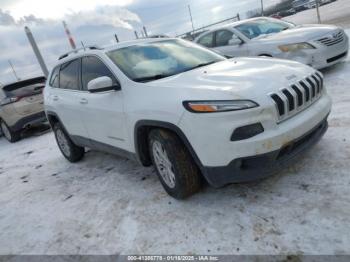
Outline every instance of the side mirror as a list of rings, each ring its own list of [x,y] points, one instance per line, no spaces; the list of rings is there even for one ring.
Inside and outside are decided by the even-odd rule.
[[[241,45],[243,42],[240,38],[235,35],[233,35],[231,39],[229,41],[229,45]]]
[[[93,93],[97,92],[101,92],[113,90],[117,90],[116,85],[113,84],[113,80],[109,77],[105,76],[101,77],[99,77],[94,79],[89,82],[88,83],[87,90]]]

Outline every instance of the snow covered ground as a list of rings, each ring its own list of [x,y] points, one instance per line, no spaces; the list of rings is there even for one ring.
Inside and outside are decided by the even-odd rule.
[[[110,155],[91,151],[81,163],[71,165],[61,155],[51,133],[25,139],[15,144],[10,144],[0,138],[0,254],[129,254],[133,253],[166,254],[291,254],[350,254],[350,113],[350,60],[325,71],[325,82],[334,101],[334,108],[329,120],[330,128],[322,141],[299,162],[275,176],[260,182],[228,186],[222,189],[205,188],[202,192],[185,201],[177,201],[169,197],[163,190],[152,168],[143,168],[130,161]]]
[[[320,7],[320,14],[322,23],[329,24],[334,24],[339,25],[346,28],[350,27],[350,0],[338,0],[330,4],[326,5]],[[316,9],[310,9],[285,18],[283,19],[299,24],[305,24],[316,23],[318,22]]]

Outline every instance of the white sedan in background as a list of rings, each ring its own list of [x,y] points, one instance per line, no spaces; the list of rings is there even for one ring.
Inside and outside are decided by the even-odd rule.
[[[297,61],[311,66],[317,69],[321,69],[335,64],[345,60],[348,54],[349,44],[349,40],[344,30],[338,27],[330,25],[297,25],[284,21],[272,18],[261,17],[250,19],[229,24],[204,33],[194,40],[195,42],[202,45],[213,49],[226,56],[269,56]]]

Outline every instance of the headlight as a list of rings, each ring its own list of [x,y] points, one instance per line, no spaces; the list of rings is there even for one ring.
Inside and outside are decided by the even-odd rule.
[[[297,43],[295,44],[283,45],[279,46],[279,49],[283,52],[293,52],[304,49],[315,49],[315,47],[310,44],[306,43]]]
[[[189,111],[191,112],[198,113],[206,113],[223,112],[241,110],[253,108],[260,106],[258,104],[252,101],[248,100],[229,100],[227,101],[187,101],[183,102],[184,107]]]

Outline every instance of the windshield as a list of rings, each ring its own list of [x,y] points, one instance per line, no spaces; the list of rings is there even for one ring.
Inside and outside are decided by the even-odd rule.
[[[123,72],[127,76],[134,81],[139,82],[145,82],[155,80],[174,75],[203,66],[225,60],[225,58],[220,55],[187,41],[171,39],[172,40],[168,40],[146,43],[142,43],[119,49],[114,50],[107,53],[109,57]]]
[[[260,19],[256,20],[243,23],[235,27],[238,30],[243,34],[250,39],[256,38],[260,36],[265,35],[277,33],[291,28],[294,27],[293,24],[286,22],[277,20],[263,19]]]

